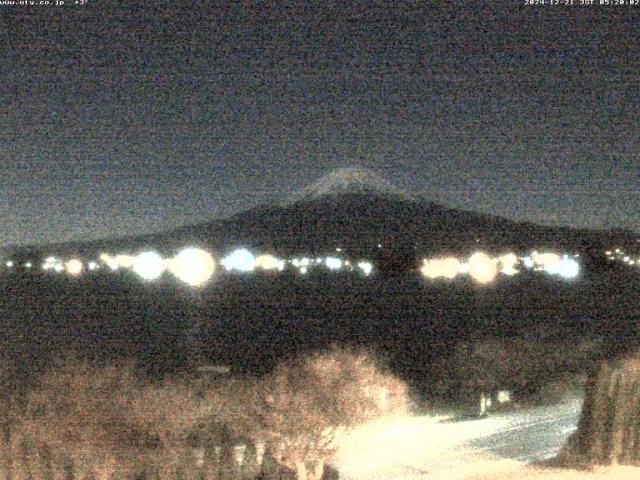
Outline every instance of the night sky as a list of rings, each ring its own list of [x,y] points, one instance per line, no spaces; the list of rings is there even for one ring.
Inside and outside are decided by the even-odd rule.
[[[470,7],[424,8],[424,2],[312,2],[134,2],[124,8],[90,0],[86,7],[0,7],[0,245],[96,238],[144,233],[228,215],[264,202],[280,199],[340,166],[370,167],[399,186],[443,204],[547,224],[640,229],[640,7],[525,6],[523,2],[510,2],[511,7]]]

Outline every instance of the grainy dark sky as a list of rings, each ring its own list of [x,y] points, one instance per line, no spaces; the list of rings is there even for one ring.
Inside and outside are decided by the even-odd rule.
[[[29,7],[0,5],[0,245],[91,238],[148,232],[225,215],[283,196],[341,165],[370,167],[398,185],[443,204],[544,223],[594,227],[624,226],[640,230],[640,7],[525,6],[523,1],[479,8],[451,1],[446,8],[426,8],[424,2],[274,2],[143,2],[115,7],[115,2],[91,1],[84,7]]]

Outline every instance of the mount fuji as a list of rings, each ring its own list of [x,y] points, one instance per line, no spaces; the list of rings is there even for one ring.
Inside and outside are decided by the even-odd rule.
[[[32,255],[35,251],[92,255],[101,251],[136,251],[147,247],[168,253],[188,244],[201,245],[220,255],[240,246],[283,255],[326,254],[340,247],[351,256],[365,256],[393,264],[396,271],[414,267],[418,256],[482,249],[492,251],[543,249],[593,253],[594,257],[602,257],[602,251],[612,245],[636,245],[637,235],[626,231],[579,230],[567,227],[553,227],[514,221],[497,216],[445,207],[403,190],[373,170],[357,167],[350,167],[333,170],[287,198],[270,204],[261,205],[225,218],[188,226],[160,233],[90,242],[78,242],[46,246],[46,248],[29,249]]]

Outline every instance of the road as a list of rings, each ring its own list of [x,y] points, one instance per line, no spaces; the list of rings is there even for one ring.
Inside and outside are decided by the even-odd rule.
[[[335,465],[345,480],[383,480],[441,478],[448,479],[465,478],[464,471],[476,471],[480,465],[507,466],[520,465],[550,458],[556,455],[568,437],[576,428],[581,406],[581,399],[553,406],[540,407],[508,413],[494,414],[486,418],[460,421],[450,418],[416,417],[375,422],[356,430],[341,442]]]
[[[466,442],[468,449],[486,451],[496,456],[528,463],[548,459],[556,455],[569,436],[576,428],[580,411],[578,402],[534,409],[524,412],[503,416],[507,421],[505,427],[496,432],[488,434]]]

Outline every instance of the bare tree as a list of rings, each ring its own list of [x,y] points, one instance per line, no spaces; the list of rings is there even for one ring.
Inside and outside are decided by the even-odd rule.
[[[43,476],[64,476],[66,471],[73,471],[77,478],[94,478],[98,480],[137,478],[143,473],[157,472],[161,478],[177,478],[180,470],[193,469],[192,452],[186,438],[204,416],[202,404],[186,386],[177,382],[152,383],[138,374],[131,364],[119,364],[102,367],[71,359],[65,359],[45,374],[41,382],[27,396],[24,413],[15,432],[13,443],[24,464],[13,466],[23,470],[35,468],[27,465],[36,460]]]
[[[340,434],[351,427],[371,419],[385,415],[406,413],[408,409],[408,390],[406,384],[390,373],[381,370],[367,353],[334,348],[327,352],[314,354],[281,364],[270,375],[263,379],[262,387],[257,392],[257,411],[253,413],[258,422],[256,436],[266,442],[274,458],[283,465],[295,471],[299,480],[311,480],[321,478],[325,463],[335,454]]]

